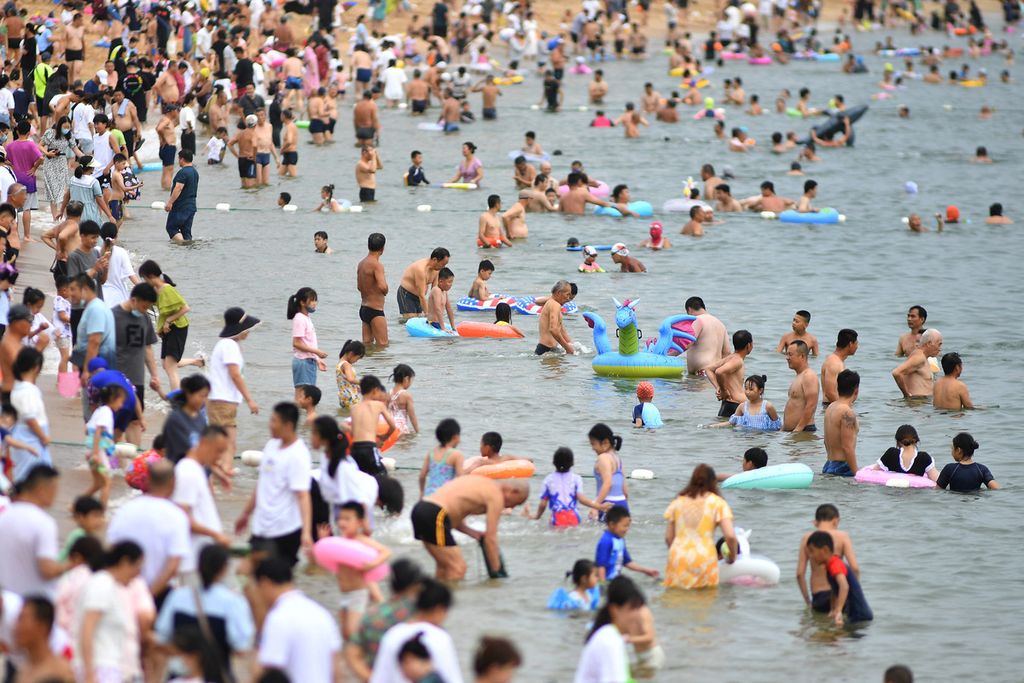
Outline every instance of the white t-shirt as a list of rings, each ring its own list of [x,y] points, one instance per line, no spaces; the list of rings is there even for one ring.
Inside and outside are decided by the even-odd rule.
[[[10,110],[14,109],[15,105],[13,95],[10,89],[5,87],[5,88],[0,89],[0,112],[10,115]]]
[[[454,643],[450,635],[442,629],[427,622],[399,623],[389,629],[381,640],[372,675],[369,683],[414,683],[403,675],[398,662],[398,653],[405,642],[422,633],[421,641],[430,653],[432,664],[437,674],[447,683],[462,683],[462,676]]]
[[[57,560],[58,555],[58,534],[56,521],[45,510],[34,504],[26,502],[13,502],[0,515],[0,586],[21,595],[41,594],[53,598],[57,582],[41,577],[36,560],[43,559]]]
[[[91,430],[96,431],[106,432],[112,435],[114,434],[114,417],[111,407],[103,405],[94,410],[86,426],[87,431]]]
[[[53,299],[53,314],[52,323],[55,336],[66,337],[71,338],[70,324],[60,319],[59,314],[64,312],[70,317],[72,307],[70,301],[59,295],[55,295]]]
[[[183,132],[187,132],[190,128],[193,132],[196,130],[198,123],[196,115],[192,108],[188,106],[183,106],[179,112],[179,129]]]
[[[228,338],[222,338],[215,344],[208,363],[208,376],[211,386],[208,400],[217,400],[235,403],[241,403],[243,399],[242,395],[231,379],[228,366],[237,365],[240,372],[244,367],[244,361],[240,347],[236,340]]]
[[[33,383],[19,380],[14,384],[10,399],[11,405],[17,410],[19,422],[23,423],[30,419],[35,419],[45,432],[48,426],[48,419],[42,393],[40,389]]]
[[[305,683],[330,683],[334,680],[333,669],[333,659],[342,646],[342,639],[333,615],[324,608],[296,589],[282,595],[277,599],[266,616],[263,626],[259,645],[258,662],[262,667],[279,669],[286,673],[290,681]]]
[[[89,127],[93,121],[95,114],[95,109],[89,104],[81,102],[74,107],[72,114],[72,134],[75,139],[91,139],[93,134]]]
[[[12,185],[18,182],[13,170],[6,166],[0,166],[0,203],[7,203],[9,190]]]
[[[256,492],[256,501],[252,524],[252,530],[255,535],[267,538],[274,538],[290,534],[302,527],[302,519],[296,492],[309,491],[311,478],[311,455],[302,439],[296,439],[289,447],[283,447],[280,439],[272,439],[264,446]]]
[[[208,160],[219,162],[221,161],[221,154],[226,146],[225,142],[219,138],[213,137],[207,142],[206,146],[207,156]]]
[[[199,524],[216,532],[221,532],[223,528],[220,516],[215,504],[207,475],[202,465],[192,458],[185,457],[175,465],[175,488],[172,497],[173,503],[190,508],[192,518]],[[212,538],[204,535],[191,535],[193,556],[197,557],[200,550],[206,545],[212,543]]]
[[[599,629],[587,642],[581,654],[575,677],[574,683],[627,683],[631,678],[625,644],[621,634],[613,624],[607,624]]]
[[[334,478],[330,476],[327,462],[311,473],[312,478],[316,479],[320,487],[321,496],[329,505],[339,505],[352,501],[363,504],[370,530],[375,527],[374,511],[379,495],[379,484],[376,478],[360,470],[354,460],[346,456],[341,462],[335,472]]]
[[[112,544],[122,541],[134,541],[144,550],[144,564],[141,574],[146,583],[152,585],[161,572],[168,559],[175,557],[181,558],[178,571],[184,573],[194,570],[195,562],[190,542],[190,525],[188,517],[182,509],[169,500],[149,495],[142,495],[127,502],[115,512],[108,528],[107,537],[108,543]]]
[[[26,662],[26,655],[20,651],[14,651],[14,628],[24,603],[22,597],[11,591],[5,590],[0,590],[0,597],[2,597],[2,611],[0,611],[0,649],[9,653],[7,657],[16,668],[22,667]],[[61,658],[74,649],[69,634],[55,623],[51,631],[49,641],[51,652]]]
[[[124,599],[118,583],[108,571],[102,569],[91,576],[83,589],[75,615],[75,632],[80,634],[82,621],[88,612],[99,611],[101,615],[94,632],[92,655],[94,669],[108,667],[120,670],[124,667],[125,651],[129,636],[137,632],[133,624],[135,619],[130,602]],[[76,670],[80,670],[83,665],[81,658],[81,648],[75,648]]]
[[[112,249],[106,282],[102,286],[104,302],[111,308],[129,299],[132,286],[131,280],[129,278],[135,274],[128,251],[120,246],[114,245]],[[102,247],[97,247],[96,251],[102,255]]]

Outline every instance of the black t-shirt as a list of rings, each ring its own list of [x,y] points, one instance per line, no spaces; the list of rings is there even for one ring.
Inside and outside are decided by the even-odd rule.
[[[19,88],[11,92],[14,100],[14,113],[16,118],[20,120],[21,119],[27,117],[31,99],[30,94],[23,88]]]
[[[432,17],[434,26],[439,27],[447,27],[448,20],[447,19],[448,8],[446,4],[442,2],[436,2],[432,11],[433,15]]]
[[[889,447],[879,461],[887,470],[891,472],[912,474],[918,476],[924,476],[928,469],[934,467],[934,463],[932,457],[926,452],[922,451],[918,451],[909,469],[903,470],[900,454],[900,450],[895,447]]]
[[[215,75],[218,78],[227,78],[228,74],[225,70],[223,55],[224,49],[228,47],[229,43],[223,40],[218,40],[211,44],[211,49],[214,53],[217,61],[217,71]]]
[[[254,66],[251,60],[243,57],[237,61],[234,71],[236,79],[236,87],[243,88],[248,85],[253,83],[254,75]]]
[[[936,483],[938,487],[958,492],[969,492],[979,490],[983,484],[987,486],[994,478],[989,469],[980,463],[972,463],[964,464],[954,462],[944,466],[937,479]]]
[[[245,94],[238,101],[239,108],[242,108],[244,115],[254,114],[265,108],[265,101],[258,95],[251,95]]]

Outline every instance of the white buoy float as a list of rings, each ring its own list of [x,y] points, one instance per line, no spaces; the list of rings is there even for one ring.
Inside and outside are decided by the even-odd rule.
[[[845,214],[839,214],[838,217],[838,222],[841,223],[845,223],[847,218]]]
[[[901,219],[901,223],[905,225],[909,224],[909,217],[902,217]]]
[[[578,107],[578,111],[583,112],[589,111],[589,107],[586,105],[581,105]]]
[[[261,463],[263,452],[256,450],[246,450],[248,451],[243,451],[240,457],[242,463],[247,466],[254,467],[258,467]]]
[[[222,202],[215,205],[215,209],[218,211],[230,211],[231,205],[227,203]]]
[[[629,479],[642,480],[651,480],[655,478],[652,470],[646,469],[635,469],[630,472]]]
[[[384,467],[386,471],[391,472],[395,471],[396,467],[396,461],[394,458],[386,457],[382,457],[381,462]]]
[[[122,442],[115,445],[114,453],[121,461],[134,459],[138,455],[138,450],[135,444]]]
[[[151,202],[151,209],[158,210],[164,210],[166,205],[164,201],[158,201],[160,200]]]
[[[363,206],[361,205],[354,205],[349,208],[349,211],[355,213],[359,213],[363,211]]]
[[[539,105],[535,104],[530,105],[530,107],[531,110],[536,111],[540,109]]]
[[[427,204],[422,204],[417,206],[417,211],[420,212],[430,212],[432,209],[431,205]]]
[[[768,220],[773,220],[778,218],[777,213],[770,211],[761,211],[759,216],[763,219]]]
[[[282,210],[286,212],[296,212],[298,208],[297,205],[292,204],[288,204],[284,206],[283,205]]]

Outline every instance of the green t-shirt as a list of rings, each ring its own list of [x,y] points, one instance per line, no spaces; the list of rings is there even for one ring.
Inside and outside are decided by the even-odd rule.
[[[159,314],[157,328],[162,329],[166,318],[172,315],[185,306],[188,304],[172,285],[167,284],[160,289],[157,296],[157,308]],[[187,315],[184,315],[170,323],[173,327],[183,328],[189,326],[189,319]]]
[[[40,62],[33,71],[34,90],[37,98],[41,98],[44,96],[47,83],[50,77],[54,72],[54,68],[48,64]]]
[[[85,530],[80,527],[76,527],[68,536],[58,556],[58,562],[62,563],[67,561],[71,549],[77,540],[86,536],[87,534]]]

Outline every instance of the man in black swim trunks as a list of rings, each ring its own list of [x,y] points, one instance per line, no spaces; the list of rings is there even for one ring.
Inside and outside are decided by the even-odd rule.
[[[575,353],[572,341],[564,327],[562,316],[562,306],[572,298],[572,286],[567,280],[560,280],[552,287],[551,295],[545,303],[539,315],[538,321],[539,329],[539,339],[535,351],[535,355],[542,355],[553,350],[560,345],[570,356]]]
[[[377,149],[368,144],[362,147],[361,157],[355,168],[355,174],[359,190],[359,202],[364,203],[375,202],[376,174],[383,166]]]
[[[452,530],[457,530],[472,537],[482,545],[489,575],[493,578],[505,576],[498,540],[498,526],[504,509],[518,506],[525,501],[529,493],[528,482],[504,480],[500,483],[482,476],[466,476],[453,479],[416,504],[410,512],[414,537],[422,542],[426,550],[436,562],[436,579],[443,581],[461,580],[466,574],[466,562],[453,537]],[[468,516],[486,514],[486,529],[482,532],[474,530],[465,523]]]
[[[380,260],[386,244],[386,237],[380,233],[372,233],[367,240],[368,253],[357,265],[357,287],[361,296],[359,315],[362,327],[362,342],[367,345],[374,343],[381,347],[386,347],[389,343],[387,322],[384,313],[384,301],[389,290],[383,266]]]
[[[436,284],[439,272],[448,264],[450,253],[446,248],[439,247],[434,249],[429,257],[417,260],[408,266],[404,272],[397,293],[397,298],[400,312],[405,319],[412,317],[424,315],[427,306],[426,295],[428,287]]]

